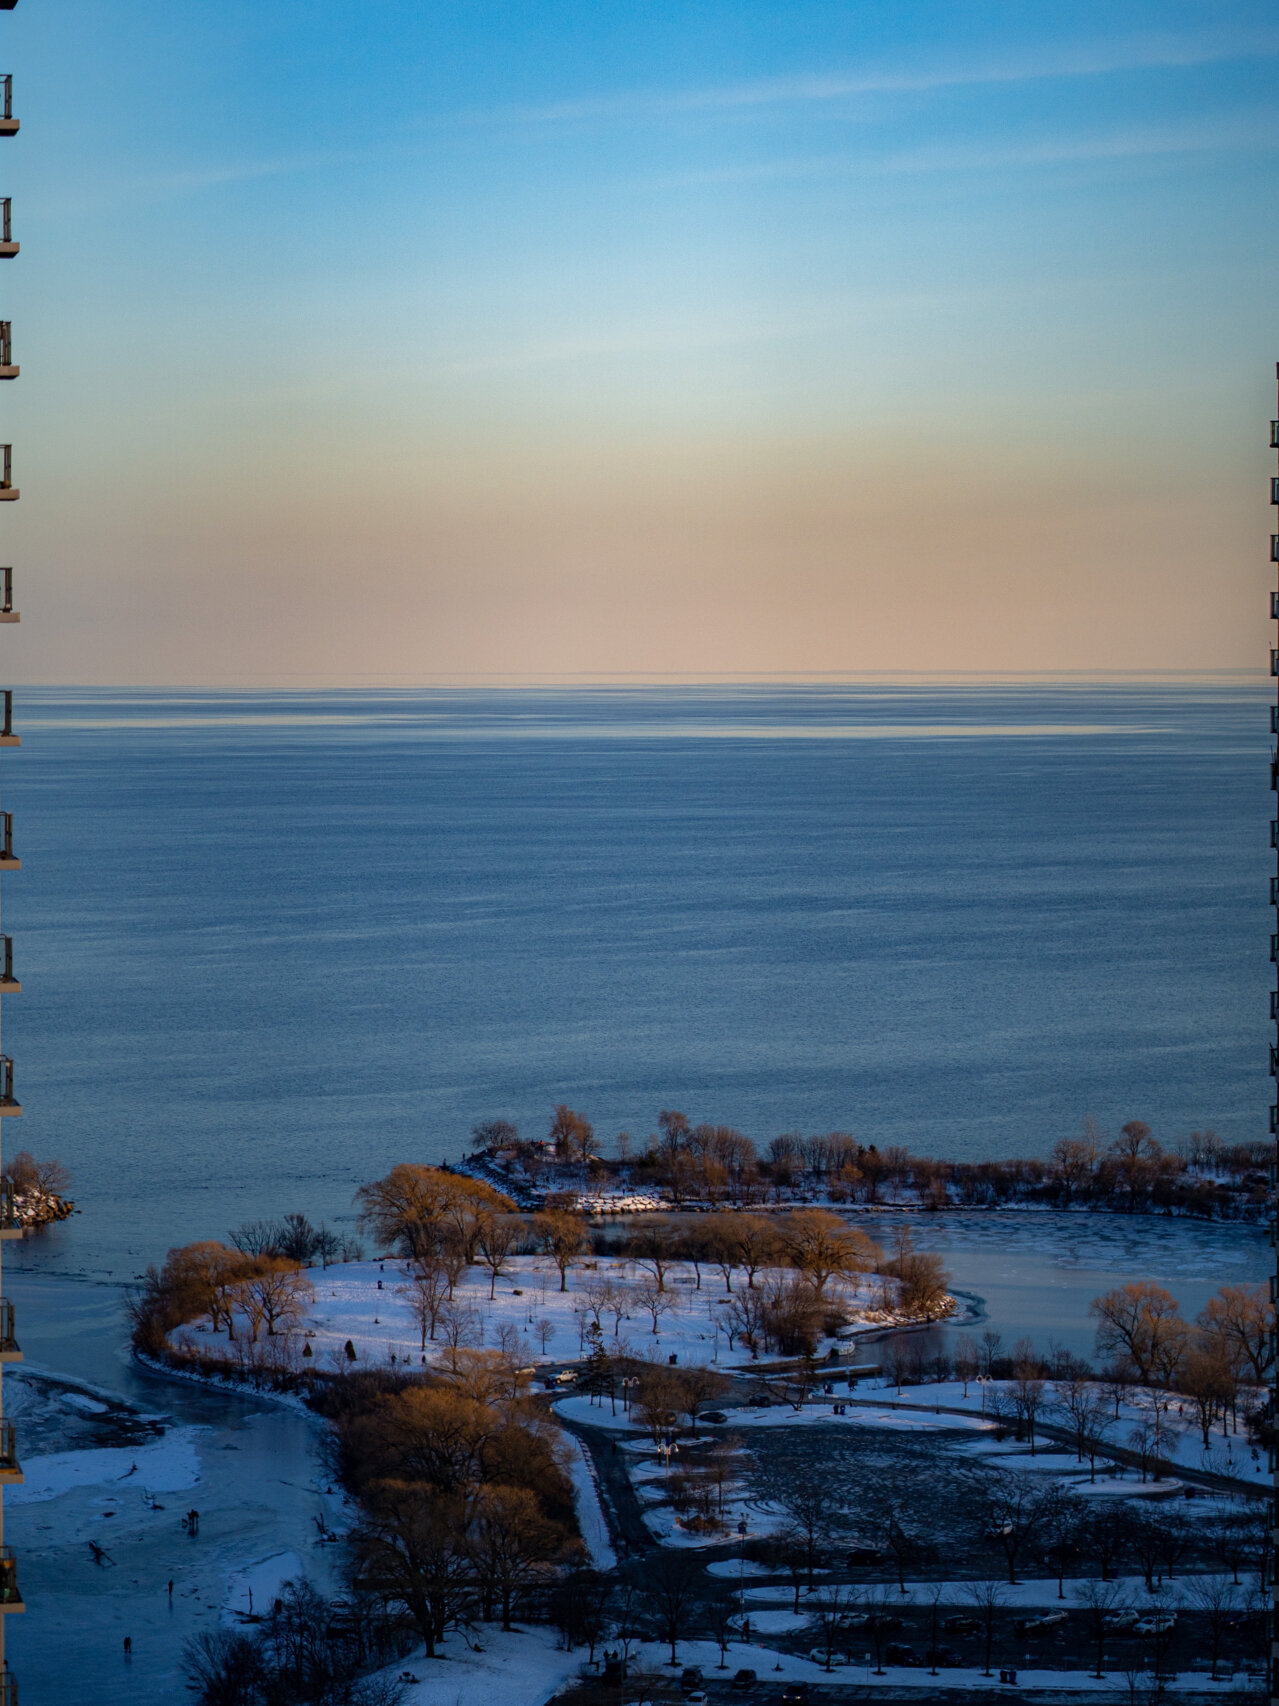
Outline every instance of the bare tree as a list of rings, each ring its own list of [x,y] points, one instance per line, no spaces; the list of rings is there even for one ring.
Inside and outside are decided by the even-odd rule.
[[[661,1316],[673,1311],[679,1307],[679,1302],[675,1295],[662,1289],[654,1279],[647,1278],[633,1290],[633,1300],[639,1308],[651,1318],[653,1335],[657,1335]]]
[[[812,1591],[814,1574],[822,1550],[828,1537],[832,1502],[829,1481],[804,1474],[788,1480],[780,1492],[779,1501],[790,1520],[791,1531],[803,1554],[808,1589]]]
[[[1258,1385],[1262,1384],[1274,1363],[1275,1330],[1275,1310],[1265,1285],[1239,1285],[1227,1284],[1211,1299],[1197,1318],[1203,1334],[1222,1348],[1228,1359],[1233,1361]]]
[[[405,1299],[412,1317],[420,1329],[421,1351],[425,1351],[428,1338],[433,1339],[442,1314],[447,1305],[449,1290],[446,1274],[437,1262],[428,1260],[415,1264],[412,1277],[406,1285],[399,1288],[399,1295]]]
[[[1109,1620],[1129,1605],[1129,1596],[1121,1583],[1091,1578],[1076,1585],[1072,1592],[1072,1597],[1084,1616],[1094,1644],[1095,1658],[1094,1674],[1099,1680],[1104,1674],[1104,1644],[1110,1625]]]
[[[1009,1585],[1016,1584],[1016,1561],[1039,1527],[1044,1515],[1042,1495],[1021,1477],[1008,1476],[994,1486],[984,1501],[987,1531],[1003,1552],[1007,1563]]]
[[[1007,1602],[1007,1591],[1003,1584],[993,1581],[978,1581],[968,1585],[963,1596],[974,1608],[984,1631],[984,1676],[990,1676],[995,1622],[999,1612]]]
[[[490,1271],[490,1301],[494,1298],[497,1279],[507,1270],[510,1256],[517,1246],[520,1238],[520,1224],[511,1218],[485,1215],[481,1223],[477,1243],[477,1250],[481,1264]]]
[[[662,1549],[651,1564],[645,1563],[644,1586],[657,1634],[670,1645],[670,1664],[678,1664],[677,1644],[687,1635],[698,1602],[702,1571],[701,1561],[694,1555]]]
[[[1147,1384],[1154,1378],[1167,1382],[1175,1371],[1186,1348],[1188,1329],[1178,1313],[1177,1301],[1166,1290],[1149,1282],[1132,1282],[1094,1298],[1088,1311],[1097,1321],[1096,1338],[1098,1353],[1130,1361],[1140,1382]]]
[[[854,1589],[831,1585],[822,1589],[809,1601],[809,1609],[817,1625],[825,1660],[825,1668],[828,1673],[832,1670],[834,1653],[839,1649],[841,1638],[846,1629],[849,1614],[856,1602]]]
[[[546,1252],[551,1255],[560,1275],[560,1292],[567,1291],[567,1270],[588,1246],[588,1236],[585,1222],[579,1214],[561,1209],[548,1209],[532,1217],[534,1230]]]

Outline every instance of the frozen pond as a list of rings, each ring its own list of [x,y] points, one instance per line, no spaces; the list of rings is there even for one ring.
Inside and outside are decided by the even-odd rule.
[[[1100,1292],[1132,1280],[1151,1280],[1171,1291],[1185,1318],[1192,1322],[1212,1294],[1224,1283],[1261,1283],[1274,1264],[1264,1225],[1209,1222],[1161,1216],[1066,1213],[1051,1211],[976,1211],[908,1216],[918,1247],[941,1254],[956,1289],[982,1299],[984,1318],[977,1330],[998,1329],[1009,1349],[1024,1334],[1045,1351],[1052,1341],[1083,1357],[1093,1357],[1093,1325],[1088,1318],[1088,1305]],[[882,1242],[888,1242],[899,1217],[885,1214],[872,1223],[856,1220]]]
[[[132,1363],[123,1347],[122,1293],[114,1287],[14,1275],[5,1288],[16,1302],[24,1365],[4,1377],[5,1408],[17,1425],[27,1482],[6,1494],[6,1539],[18,1551],[20,1582],[29,1610],[8,1622],[9,1655],[25,1706],[61,1706],[68,1700],[129,1703],[172,1702],[186,1697],[178,1664],[186,1637],[247,1606],[247,1584],[258,1581],[258,1604],[279,1572],[268,1565],[250,1577],[236,1576],[249,1565],[292,1552],[318,1583],[326,1582],[331,1549],[317,1544],[319,1514],[333,1527],[342,1523],[341,1500],[326,1494],[316,1453],[321,1426],[295,1411],[149,1375]],[[198,1538],[183,1532],[181,1516],[194,1506],[200,1514]],[[111,1562],[95,1564],[90,1541],[101,1547]],[[124,1636],[132,1638],[132,1658],[123,1658]]]

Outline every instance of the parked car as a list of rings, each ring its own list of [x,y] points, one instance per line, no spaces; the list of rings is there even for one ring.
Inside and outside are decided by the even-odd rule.
[[[687,1706],[708,1706],[708,1697],[705,1691],[701,1689],[697,1689],[688,1694],[686,1697]]]
[[[962,1665],[962,1659],[955,1649],[947,1646],[930,1647],[925,1656],[925,1663],[941,1667],[956,1667]]]
[[[753,1407],[771,1407],[773,1400],[767,1394],[759,1393],[751,1395],[748,1401],[749,1405]]]
[[[1066,1622],[1067,1613],[1058,1611],[1021,1619],[1016,1624],[1017,1633],[1026,1634],[1043,1633]]]
[[[1104,1619],[1104,1628],[1111,1632],[1120,1632],[1131,1631],[1139,1621],[1140,1613],[1130,1609],[1107,1614]]]
[[[879,1549],[871,1547],[854,1547],[847,1553],[847,1563],[849,1567],[855,1567],[873,1565],[880,1561],[882,1553]]]
[[[697,1418],[699,1422],[713,1424],[720,1424],[727,1422],[727,1416],[725,1412],[718,1410],[710,1410],[700,1414]]]
[[[744,1668],[738,1670],[733,1676],[730,1686],[733,1691],[748,1691],[754,1688],[757,1682],[757,1675],[753,1669]]]
[[[807,1682],[800,1681],[787,1684],[782,1693],[782,1700],[783,1706],[809,1706],[810,1698],[810,1688]]]
[[[1133,1626],[1133,1633],[1142,1636],[1148,1636],[1166,1632],[1174,1628],[1177,1618],[1175,1612],[1166,1612],[1143,1617]]]
[[[913,1648],[905,1643],[888,1643],[884,1650],[884,1659],[888,1664],[896,1666],[915,1666],[920,1662]]]
[[[680,1679],[680,1686],[683,1691],[699,1687],[703,1681],[703,1672],[701,1666],[688,1666],[683,1669]]]
[[[979,1633],[981,1626],[978,1620],[958,1615],[949,1617],[945,1621],[943,1625],[946,1632],[953,1635],[965,1635]]]

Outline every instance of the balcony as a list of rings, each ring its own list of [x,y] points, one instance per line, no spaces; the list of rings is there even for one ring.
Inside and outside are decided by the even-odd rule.
[[[11,74],[0,75],[0,137],[16,135],[20,127],[19,122],[13,115],[13,79]]]
[[[0,1484],[17,1484],[22,1482],[24,1478],[22,1469],[16,1453],[16,1437],[13,1423],[8,1421],[0,1421]]]
[[[0,1055],[0,1116],[19,1116],[22,1112],[21,1104],[14,1097],[14,1072],[12,1059],[6,1055]]]
[[[1270,596],[1270,612],[1272,620],[1279,620],[1279,592],[1272,592]]]
[[[13,691],[8,689],[0,691],[0,747],[7,746],[17,747],[21,744],[20,737],[13,733],[12,720],[12,709]]]
[[[11,197],[2,197],[0,201],[0,258],[12,258],[19,253],[20,245],[12,238],[12,228]]]
[[[13,964],[13,946],[12,937],[0,933],[0,995],[20,993],[22,984],[14,977]]]
[[[0,321],[0,380],[14,380],[20,375],[20,368],[12,362],[12,350],[11,321]]]
[[[22,1599],[17,1580],[16,1560],[12,1548],[0,1545],[0,1612],[18,1612],[25,1611],[25,1605]]]
[[[1270,558],[1271,562],[1279,563],[1279,534],[1271,535]]]
[[[16,1363],[22,1360],[22,1353],[14,1335],[14,1306],[10,1300],[0,1297],[0,1362]]]
[[[0,501],[16,501],[20,496],[20,491],[12,482],[12,444],[0,445],[0,497]]]
[[[6,1667],[0,1673],[0,1706],[19,1706],[18,1697],[18,1687],[16,1678]]]
[[[20,615],[13,606],[13,567],[0,567],[0,623],[19,623]]]
[[[19,1239],[25,1236],[25,1228],[18,1222],[15,1195],[11,1181],[5,1178],[0,1178],[0,1240],[8,1240]]]
[[[1272,420],[1270,424],[1270,448],[1279,448],[1279,420]]]
[[[1279,1048],[1274,1044],[1269,1044],[1269,1057],[1270,1061],[1269,1070],[1270,1077],[1279,1077]]]

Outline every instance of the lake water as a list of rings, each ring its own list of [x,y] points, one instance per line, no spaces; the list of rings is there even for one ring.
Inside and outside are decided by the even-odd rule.
[[[1234,1141],[1266,1132],[1268,815],[1264,694],[1251,686],[828,686],[237,695],[27,691],[17,695],[22,751],[4,759],[4,790],[25,868],[3,888],[24,993],[5,1003],[5,1049],[15,1057],[24,1117],[5,1137],[70,1164],[82,1216],[12,1256],[30,1270],[128,1278],[172,1244],[295,1207],[341,1222],[357,1184],[400,1160],[456,1157],[474,1120],[500,1113],[539,1135],[561,1098],[586,1111],[604,1135],[649,1133],[662,1107],[737,1125],[762,1144],[779,1131],[836,1129],[949,1157],[1044,1152],[1089,1110],[1109,1126],[1141,1116],[1167,1141],[1208,1125]]]

